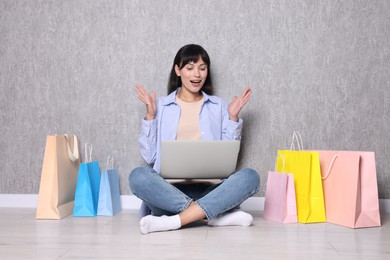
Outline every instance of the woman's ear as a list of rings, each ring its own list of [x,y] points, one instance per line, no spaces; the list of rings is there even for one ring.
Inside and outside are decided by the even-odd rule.
[[[180,77],[180,70],[178,66],[179,65],[175,65],[175,72],[178,77]]]

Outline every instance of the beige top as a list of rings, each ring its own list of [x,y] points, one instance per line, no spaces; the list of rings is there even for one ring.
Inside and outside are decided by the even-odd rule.
[[[183,101],[176,96],[176,101],[181,108],[181,112],[177,130],[176,140],[201,140],[201,133],[199,125],[199,117],[201,106],[203,102],[203,98],[196,102],[187,102]]]

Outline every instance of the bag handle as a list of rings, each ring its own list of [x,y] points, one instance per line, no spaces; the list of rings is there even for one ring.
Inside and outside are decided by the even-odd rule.
[[[302,138],[301,134],[297,131],[293,131],[293,133],[291,145],[290,150],[296,150],[295,148],[294,141],[296,141],[298,148],[299,151],[304,150]]]
[[[335,154],[334,157],[333,157],[329,167],[325,176],[322,177],[322,181],[323,180],[327,179],[333,166],[336,159],[339,155],[340,154]]]
[[[85,159],[86,163],[92,162],[92,152],[93,148],[92,144],[90,144],[86,143],[85,146]]]
[[[67,151],[69,159],[73,162],[78,160],[79,159],[79,155],[78,142],[76,135],[73,135],[73,142],[74,140],[73,148],[73,152],[71,151],[69,143],[68,135],[66,134],[64,134],[66,140],[67,146]]]
[[[275,172],[277,167],[277,162],[278,158],[281,158],[283,163],[282,170],[282,172],[285,172],[285,159],[284,155],[280,154],[277,154],[275,161]]]
[[[113,169],[114,167],[114,157],[111,155],[109,155],[107,159],[106,168],[107,169]]]

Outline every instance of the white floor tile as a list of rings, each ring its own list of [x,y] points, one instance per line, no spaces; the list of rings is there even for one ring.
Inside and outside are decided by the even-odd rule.
[[[382,215],[382,228],[351,229],[327,223],[309,224],[281,224],[263,219],[260,212],[253,213],[255,219],[252,227],[210,227],[202,223],[195,223],[176,231],[160,232],[142,235],[139,230],[139,222],[136,210],[124,210],[119,214],[113,217],[69,217],[62,220],[35,220],[35,209],[0,208],[0,259],[159,259],[270,259],[274,260],[283,259],[316,259],[390,259],[390,215]]]

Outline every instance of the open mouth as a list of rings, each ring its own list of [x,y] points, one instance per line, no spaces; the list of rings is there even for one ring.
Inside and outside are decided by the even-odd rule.
[[[198,88],[202,86],[203,84],[202,85],[202,80],[190,80],[191,83],[193,87]]]
[[[191,80],[190,82],[194,84],[200,84],[201,82],[201,80]]]

